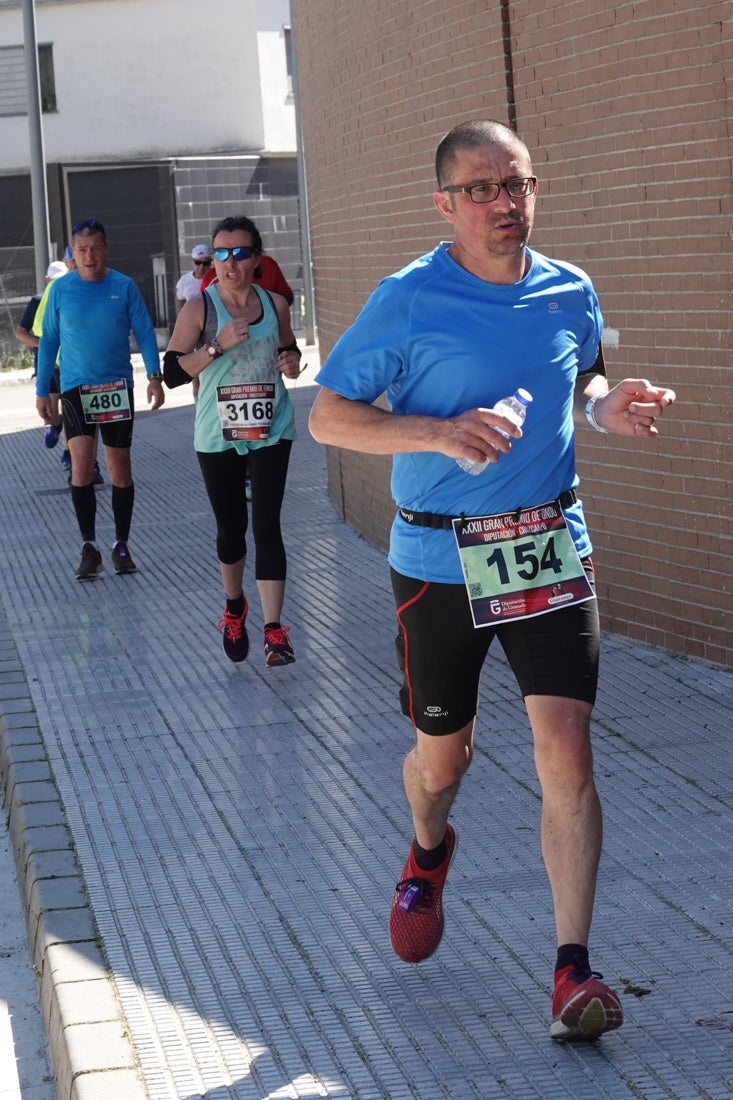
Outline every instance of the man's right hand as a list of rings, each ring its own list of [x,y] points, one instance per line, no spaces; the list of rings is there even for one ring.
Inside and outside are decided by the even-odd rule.
[[[47,424],[51,424],[53,420],[50,397],[46,396],[47,397],[36,397],[36,407],[40,417]]]
[[[511,450],[511,440],[501,433],[507,432],[513,439],[521,439],[522,431],[504,417],[496,413],[490,408],[478,408],[469,410],[455,417],[449,418],[445,423],[450,432],[449,446],[439,448],[450,457],[463,458],[475,462],[487,460],[493,463],[499,461],[500,457]]]

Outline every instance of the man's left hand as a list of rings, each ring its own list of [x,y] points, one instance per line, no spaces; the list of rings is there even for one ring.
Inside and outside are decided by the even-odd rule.
[[[652,437],[659,435],[656,422],[663,414],[664,410],[674,403],[676,396],[672,389],[654,386],[645,379],[624,379],[606,394],[600,396],[595,405],[595,416],[598,423],[610,433],[631,437]]]
[[[160,379],[153,379],[148,382],[147,393],[147,402],[151,407],[151,411],[155,411],[163,405],[165,400],[165,393]]]

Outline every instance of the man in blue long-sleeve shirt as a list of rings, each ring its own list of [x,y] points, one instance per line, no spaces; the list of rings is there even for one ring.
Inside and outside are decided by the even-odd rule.
[[[106,266],[109,247],[103,225],[94,219],[77,223],[72,230],[72,250],[77,269],[53,285],[48,297],[39,349],[36,389],[38,413],[47,424],[52,420],[49,386],[57,354],[59,358],[62,416],[72,463],[71,495],[83,543],[81,561],[75,575],[81,580],[95,579],[103,571],[102,556],[96,541],[96,501],[93,479],[95,433],[99,428],[112,484],[112,507],[116,531],[111,560],[116,574],[134,573],[136,568],[127,548],[134,498],[130,453],[134,415],[133,377],[129,335],[131,328],[143,357],[148,378],[147,399],[153,411],[163,405],[164,395],[155,331],[140,292],[130,278]]]

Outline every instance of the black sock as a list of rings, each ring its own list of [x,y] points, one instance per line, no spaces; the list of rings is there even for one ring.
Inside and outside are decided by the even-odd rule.
[[[273,629],[280,629],[281,625],[280,621],[277,621],[264,624],[264,630]]]
[[[447,844],[445,836],[438,846],[430,850],[426,850],[420,847],[416,839],[413,840],[413,852],[415,861],[417,865],[421,870],[430,871],[435,870],[445,859],[447,855]]]
[[[245,605],[244,595],[243,594],[236,598],[232,599],[227,597],[226,600],[227,609],[229,613],[235,616],[240,616],[244,613]]]
[[[122,487],[113,485],[111,494],[112,508],[115,525],[115,536],[117,541],[127,543],[129,536],[134,500],[134,483],[128,486]]]
[[[95,533],[96,499],[93,483],[82,486],[71,485],[71,497],[77,520],[82,541],[94,542],[96,537]]]
[[[583,971],[590,970],[588,950],[586,946],[577,944],[567,944],[559,947],[558,950],[555,972],[568,966],[572,965],[578,970]]]

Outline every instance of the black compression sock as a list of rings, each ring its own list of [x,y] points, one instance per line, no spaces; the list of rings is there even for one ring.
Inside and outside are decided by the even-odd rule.
[[[440,844],[435,848],[428,850],[421,848],[415,838],[413,841],[413,851],[415,862],[420,869],[426,871],[431,871],[436,869],[445,859],[447,855],[447,843],[445,835]]]
[[[112,508],[115,525],[115,535],[116,541],[126,543],[128,541],[134,502],[134,483],[124,487],[113,485],[111,493]]]
[[[573,964],[576,969],[581,971],[590,970],[588,950],[586,946],[577,944],[567,944],[559,947],[558,950],[555,972]]]
[[[244,613],[245,605],[244,595],[242,594],[241,596],[233,599],[227,597],[226,600],[227,610],[233,615],[240,616]]]
[[[71,497],[77,520],[82,541],[94,542],[96,537],[95,532],[96,498],[93,483],[82,486],[71,485]]]

